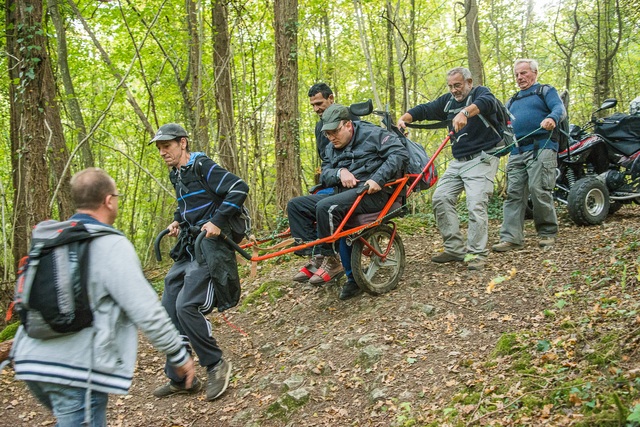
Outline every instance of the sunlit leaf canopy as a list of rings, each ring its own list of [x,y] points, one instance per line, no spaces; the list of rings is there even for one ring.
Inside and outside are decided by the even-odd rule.
[[[216,160],[218,147],[213,61],[212,6],[209,2],[196,3],[201,67],[189,70],[189,42],[184,2],[154,1],[83,1],[76,4],[82,20],[67,1],[59,3],[66,26],[70,73],[88,130],[99,122],[89,140],[96,164],[112,174],[127,197],[116,226],[126,231],[141,251],[148,251],[152,237],[170,221],[174,203],[166,169],[153,145],[147,145],[151,137],[127,100],[127,89],[155,129],[166,121],[187,124],[184,98],[181,93],[189,84],[188,73],[199,72],[203,83],[202,93],[209,127],[208,153]],[[334,89],[338,103],[351,104],[377,96],[395,117],[403,112],[402,87],[405,73],[409,107],[435,98],[446,90],[444,72],[455,66],[467,66],[467,52],[464,7],[459,3],[429,0],[392,2],[389,8],[381,1],[320,1],[302,0],[298,3],[297,50],[291,52],[299,67],[298,85],[290,87],[299,96],[300,152],[304,186],[311,185],[318,162],[313,131],[317,117],[308,105],[307,90],[311,84],[324,80]],[[619,38],[619,47],[609,62],[610,76],[607,96],[619,99],[619,110],[627,110],[629,101],[640,93],[638,29],[639,1],[590,0],[521,2],[501,1],[478,1],[481,50],[486,85],[503,101],[517,90],[512,75],[513,60],[523,57],[534,58],[540,62],[539,80],[570,91],[571,122],[584,122],[602,95],[597,93],[603,57],[611,53]],[[275,110],[274,9],[271,1],[228,2],[227,7],[232,59],[230,63],[239,174],[252,184],[251,208],[259,214],[259,226],[272,230],[280,213],[272,204],[276,181],[274,140]],[[0,80],[0,123],[3,152],[0,174],[5,228],[10,229],[13,184],[10,163],[8,72]],[[68,147],[73,150],[77,142],[73,122],[69,119],[65,92],[58,80],[58,95]],[[52,63],[58,77],[56,33],[48,15],[44,21]],[[411,133],[432,152],[443,136],[442,131]],[[393,85],[389,84],[387,20],[394,22],[392,49]],[[370,54],[373,81],[366,65],[365,46]],[[88,31],[92,32],[108,57],[102,55]],[[7,56],[0,56],[1,68],[8,70]],[[395,89],[395,102],[390,103],[390,87]],[[71,171],[77,171],[80,163],[74,160]],[[437,162],[442,166],[448,154]]]

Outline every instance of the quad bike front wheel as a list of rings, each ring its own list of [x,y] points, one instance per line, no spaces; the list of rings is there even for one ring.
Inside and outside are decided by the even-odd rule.
[[[609,192],[605,184],[600,179],[595,176],[586,176],[577,181],[571,188],[568,196],[567,205],[569,215],[574,222],[578,225],[597,225],[602,223],[608,214],[610,207]]]
[[[383,224],[363,233],[360,237],[353,242],[353,249],[351,258],[353,275],[356,282],[360,288],[372,295],[380,295],[388,292],[396,288],[405,268],[405,252],[402,240],[395,230],[388,225]]]

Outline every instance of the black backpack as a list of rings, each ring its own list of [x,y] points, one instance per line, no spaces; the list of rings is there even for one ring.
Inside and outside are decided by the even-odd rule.
[[[565,116],[556,126],[552,132],[551,138],[559,143],[559,152],[565,151],[569,145],[570,126],[568,116],[566,113]],[[552,86],[548,84],[540,84],[536,91],[530,93],[524,96],[519,96],[520,91],[513,95],[506,104],[510,107],[514,101],[525,98],[532,95],[538,95],[546,105],[545,97]],[[563,97],[559,95],[565,107],[566,112],[567,103]],[[569,94],[565,92],[567,98]]]
[[[37,224],[32,233],[32,240],[29,255],[22,258],[19,265],[13,305],[14,306],[28,335],[33,338],[48,339],[76,332],[92,325],[93,319],[87,288],[88,283],[89,243],[93,238],[108,234],[122,234],[116,230],[105,229],[98,232],[89,232],[83,223],[73,220],[62,221],[48,220]],[[12,310],[6,314],[9,319]]]
[[[438,180],[438,173],[434,163],[425,171],[426,166],[430,160],[430,158],[426,152],[425,148],[421,145],[411,140],[393,124],[387,124],[390,122],[385,119],[383,122],[387,127],[390,130],[397,135],[407,150],[409,157],[409,161],[407,165],[406,172],[409,174],[413,174],[418,175],[424,173],[415,188],[418,191],[426,190],[432,187]]]

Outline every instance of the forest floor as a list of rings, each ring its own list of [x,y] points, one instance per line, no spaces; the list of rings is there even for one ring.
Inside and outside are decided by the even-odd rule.
[[[109,426],[490,426],[633,426],[640,420],[640,250],[640,206],[625,207],[599,227],[576,227],[561,209],[561,227],[556,246],[544,252],[538,248],[532,224],[528,223],[525,249],[503,254],[492,253],[484,272],[469,272],[462,263],[434,265],[429,258],[441,249],[441,240],[434,226],[409,217],[398,221],[406,251],[406,269],[397,289],[378,298],[365,294],[344,302],[338,299],[340,285],[332,284],[317,288],[289,281],[300,263],[300,258],[261,263],[256,279],[244,279],[242,304],[225,315],[236,328],[230,327],[218,313],[211,316],[215,335],[234,369],[228,391],[215,402],[206,402],[204,394],[156,399],[150,392],[164,382],[162,357],[142,338],[133,386],[128,396],[111,396],[108,411]],[[0,375],[0,425],[54,426],[54,418],[30,396],[23,383],[15,380],[9,366]],[[499,223],[493,220],[490,226],[490,244],[497,243]],[[161,277],[164,271],[154,271],[149,276]]]

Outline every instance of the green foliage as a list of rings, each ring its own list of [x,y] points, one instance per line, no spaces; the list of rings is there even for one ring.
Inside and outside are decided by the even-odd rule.
[[[242,299],[239,310],[244,312],[251,305],[260,303],[260,299],[265,296],[272,302],[284,295],[284,288],[289,286],[286,282],[278,280],[271,280],[263,283],[256,289]]]
[[[496,356],[500,356],[513,354],[519,350],[519,344],[518,335],[514,333],[506,333],[501,336],[496,344],[493,354]]]
[[[20,326],[20,322],[9,323],[1,332],[0,330],[0,342],[3,342],[8,340],[14,338],[15,335],[19,326]]]

